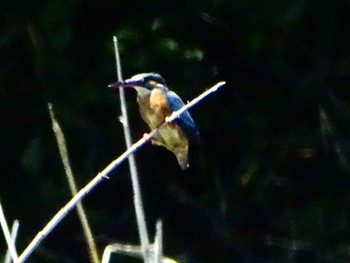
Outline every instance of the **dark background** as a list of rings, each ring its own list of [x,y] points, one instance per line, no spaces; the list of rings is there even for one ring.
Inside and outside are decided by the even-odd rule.
[[[147,145],[136,153],[148,226],[152,237],[157,218],[163,219],[165,254],[181,262],[348,262],[350,258],[350,97],[350,1],[272,1],[205,0],[197,1],[172,0],[140,1],[70,1],[66,0],[12,1],[0,1],[0,196],[8,221],[20,220],[18,247],[19,253],[57,211],[71,198],[50,122],[47,103],[52,102],[66,136],[71,161],[78,185],[82,187],[125,149],[117,93],[108,89],[107,85],[116,80],[113,35],[118,35],[124,78],[137,73],[155,71],[163,75],[170,87],[187,102],[220,80],[227,80],[227,85],[190,111],[201,133],[202,143],[191,148],[189,169],[182,172],[172,154],[163,148]],[[130,180],[126,163],[116,170],[83,200],[100,253],[109,242],[138,243]],[[27,262],[88,262],[88,255],[79,221],[74,210],[42,243]],[[133,137],[136,141],[148,129],[139,116],[134,90],[126,93]],[[113,262],[136,262],[118,255]],[[0,250],[3,255],[6,248],[3,237],[0,241]]]

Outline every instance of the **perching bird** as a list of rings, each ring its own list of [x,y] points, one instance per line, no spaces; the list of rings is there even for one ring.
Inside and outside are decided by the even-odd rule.
[[[158,128],[171,113],[181,108],[184,104],[180,97],[175,93],[167,88],[165,81],[159,74],[153,73],[141,73],[143,74],[138,74],[125,81],[119,81],[108,86],[111,87],[133,87],[137,92],[137,99],[141,116],[148,125],[151,130]],[[185,111],[174,121],[162,127],[156,136],[152,139],[152,143],[158,145],[166,147],[170,151],[174,153],[181,168],[185,169],[189,166],[188,161],[188,154],[189,142],[198,140],[199,134],[196,126],[188,111]]]

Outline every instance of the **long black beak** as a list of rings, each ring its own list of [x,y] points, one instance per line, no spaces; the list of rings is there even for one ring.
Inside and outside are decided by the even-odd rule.
[[[122,87],[123,86],[123,82],[119,81],[116,82],[108,85],[109,88],[115,88]]]
[[[114,83],[108,85],[109,88],[116,88],[123,87],[127,87],[142,86],[143,82],[142,80],[138,80],[128,79],[129,80],[122,81],[118,81]]]

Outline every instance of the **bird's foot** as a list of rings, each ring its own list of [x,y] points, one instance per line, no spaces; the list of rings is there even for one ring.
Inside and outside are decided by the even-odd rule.
[[[167,116],[169,117],[166,117],[164,121],[165,121],[165,123],[169,126],[176,126],[176,122],[173,120],[171,120],[171,116]]]
[[[164,120],[166,124],[170,125],[174,125],[177,123],[173,120],[171,120],[171,116],[169,116],[165,117],[165,120]]]
[[[143,139],[146,141],[151,141],[152,139],[149,135],[148,133],[144,133],[143,135]]]
[[[173,121],[170,120],[170,116],[166,116],[168,117],[165,117],[165,122],[167,123],[171,123]]]

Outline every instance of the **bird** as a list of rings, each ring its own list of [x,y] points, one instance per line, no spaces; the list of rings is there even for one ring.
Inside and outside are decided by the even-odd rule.
[[[151,72],[152,73],[143,73],[137,74],[124,81],[118,81],[108,86],[112,88],[126,88],[130,87],[135,89],[137,93],[137,100],[141,116],[151,130],[158,128],[162,124],[167,121],[167,117],[184,106],[184,103],[180,97],[174,92],[169,90],[164,79],[160,74]],[[186,110],[178,116],[178,118],[166,125],[162,126],[154,138],[151,139],[152,144],[165,147],[175,155],[182,170],[189,168],[188,155],[189,146],[190,142],[199,142],[199,132],[189,112]]]

